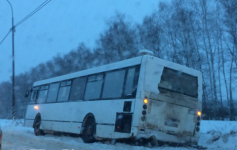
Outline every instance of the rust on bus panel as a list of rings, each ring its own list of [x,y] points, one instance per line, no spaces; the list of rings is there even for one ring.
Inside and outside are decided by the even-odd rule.
[[[174,127],[178,128],[178,126],[180,122],[180,121],[174,118],[166,118],[165,121],[165,125],[167,126]]]
[[[149,102],[149,106],[147,112],[150,114],[152,110],[152,107],[156,108],[160,107],[163,102],[156,100],[152,100],[150,101]]]
[[[183,131],[183,135],[190,135],[188,136],[192,135],[192,132],[191,131]]]
[[[156,125],[152,125],[154,124],[147,123],[147,127],[150,128],[154,129],[158,129],[158,126]]]
[[[149,105],[147,112],[150,114],[151,112],[152,104],[152,100],[151,102],[150,100]]]

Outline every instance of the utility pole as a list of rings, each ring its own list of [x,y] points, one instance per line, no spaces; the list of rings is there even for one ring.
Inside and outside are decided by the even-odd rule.
[[[15,29],[14,22],[13,13],[13,9],[11,3],[10,4],[9,0],[6,0],[9,4],[11,8],[12,16],[12,26],[11,30],[12,34],[12,110],[13,120],[15,120],[15,64],[14,49],[14,35]]]

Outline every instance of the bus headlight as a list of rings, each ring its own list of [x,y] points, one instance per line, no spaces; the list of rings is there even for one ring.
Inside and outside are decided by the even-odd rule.
[[[198,111],[197,114],[199,116],[201,116],[201,111]]]
[[[38,110],[40,108],[38,106],[34,106],[34,109]]]

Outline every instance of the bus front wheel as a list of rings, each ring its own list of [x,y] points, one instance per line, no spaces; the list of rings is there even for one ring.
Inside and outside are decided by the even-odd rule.
[[[82,133],[82,138],[85,143],[91,143],[95,142],[95,136],[94,138],[95,131],[96,125],[95,127],[95,122],[94,118],[90,117],[88,118],[87,118],[85,123],[84,126]]]
[[[34,130],[34,133],[36,136],[43,135],[43,131],[40,129],[41,119],[41,115],[38,113],[35,118],[33,126]]]

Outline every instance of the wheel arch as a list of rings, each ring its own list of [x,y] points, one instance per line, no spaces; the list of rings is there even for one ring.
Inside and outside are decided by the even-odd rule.
[[[96,120],[94,114],[92,113],[88,113],[84,118],[82,124],[83,129],[84,127],[86,122],[88,118],[93,118],[95,122],[96,125]],[[82,134],[82,130],[83,131],[82,129],[80,132],[80,134]]]

